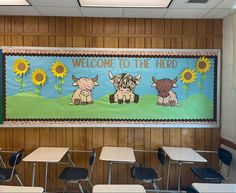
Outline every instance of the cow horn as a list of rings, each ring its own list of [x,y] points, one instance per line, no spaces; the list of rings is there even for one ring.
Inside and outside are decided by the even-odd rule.
[[[152,79],[154,83],[157,83],[158,81],[153,75]]]
[[[110,71],[109,74],[110,79],[114,79],[114,76]]]
[[[136,77],[137,80],[138,78],[138,81],[141,77],[140,72]]]
[[[90,79],[94,82],[96,82],[98,79],[98,75],[97,75],[93,78]]]
[[[174,77],[176,78],[172,80],[174,84],[175,83],[178,81],[178,77]]]
[[[80,79],[77,78],[73,75],[72,74],[72,78],[74,82],[76,82]]]

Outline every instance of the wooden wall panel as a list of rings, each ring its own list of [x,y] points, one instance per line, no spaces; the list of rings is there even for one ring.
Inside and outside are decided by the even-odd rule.
[[[161,19],[139,19],[95,18],[47,17],[30,17],[0,16],[0,46],[18,46],[65,47],[95,47],[128,48],[200,48],[222,48],[222,20],[205,20]],[[99,160],[99,156],[102,146],[106,145],[121,146],[128,146],[137,149],[150,149],[154,150],[161,146],[178,146],[191,147],[196,149],[215,150],[219,147],[219,141],[220,129],[160,128],[0,128],[0,147],[11,150],[23,147],[27,154],[39,146],[66,146],[73,149],[81,149],[90,150],[97,147],[97,159],[94,170],[93,181],[94,184],[103,183],[107,183],[108,164]],[[113,172],[113,183],[134,183],[135,181],[130,178],[129,170],[130,166],[123,164],[118,165],[114,163]],[[57,166],[54,164],[49,164],[49,190],[62,191],[63,184],[56,178],[64,166]],[[137,161],[146,165],[154,167],[156,166],[155,156],[151,154],[137,153]],[[32,164],[26,163],[23,166],[22,176],[25,185],[31,185]],[[188,167],[184,166],[182,180],[184,186],[188,186],[193,181],[193,177]],[[37,172],[36,185],[44,186],[44,163],[37,166]],[[76,164],[83,166],[88,166],[88,160],[85,155],[74,155],[72,157]],[[171,183],[172,187],[176,186],[176,178],[177,168],[173,168],[172,172]],[[217,162],[214,156],[210,156],[204,155],[209,159],[208,166],[217,166]],[[163,187],[166,183],[161,181],[160,186]],[[165,177],[167,173],[167,168],[165,168]]]

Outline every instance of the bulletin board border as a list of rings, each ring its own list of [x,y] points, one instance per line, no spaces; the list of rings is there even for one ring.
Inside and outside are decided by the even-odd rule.
[[[220,127],[220,80],[221,82],[220,74],[221,68],[220,64],[221,58],[221,51],[218,49],[136,49],[92,48],[66,48],[22,47],[1,47],[3,55],[3,72],[2,76],[5,81],[5,56],[11,55],[22,56],[20,55],[29,56],[63,56],[67,57],[78,56],[95,57],[93,56],[110,57],[122,57],[133,58],[146,57],[150,58],[160,56],[171,58],[189,58],[206,56],[215,58],[217,66],[215,70],[214,90],[216,95],[213,106],[215,111],[213,119],[198,119],[189,121],[188,119],[176,120],[167,119],[153,120],[126,120],[98,119],[94,120],[84,119],[77,120],[77,119],[16,119],[6,119],[4,112],[3,115],[3,123],[0,127],[137,127],[176,128],[216,128]],[[5,93],[3,92],[3,111],[5,108]],[[5,85],[3,85],[3,91],[5,90]]]

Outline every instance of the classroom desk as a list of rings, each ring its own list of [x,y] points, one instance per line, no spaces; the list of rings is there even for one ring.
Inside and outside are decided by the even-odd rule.
[[[42,162],[46,164],[45,169],[45,192],[47,191],[47,187],[48,169],[48,163],[58,163],[64,156],[67,152],[68,152],[69,148],[63,147],[39,147],[23,159],[24,162],[33,162],[32,182],[32,186],[34,186],[35,182],[35,171],[36,163],[42,163]]]
[[[236,184],[221,184],[205,183],[194,183],[193,182],[192,187],[200,193],[236,193]]]
[[[166,189],[168,190],[169,188],[169,180],[171,173],[171,163],[177,163],[179,164],[178,179],[178,191],[180,191],[181,181],[181,168],[183,163],[187,163],[202,162],[206,162],[208,161],[204,158],[194,150],[192,148],[176,147],[163,147],[163,149],[169,158],[168,168],[167,187]]]
[[[12,186],[0,185],[0,192],[3,193],[41,193],[43,192],[43,188],[41,187],[33,187],[17,186]]]
[[[93,188],[93,193],[146,193],[146,192],[143,186],[141,185],[123,185],[119,184],[121,185],[95,185]]]
[[[109,171],[108,180],[108,184],[111,184],[112,172],[112,163],[135,163],[136,161],[133,148],[125,147],[103,147],[100,156],[100,160],[104,161],[108,161],[109,163]]]

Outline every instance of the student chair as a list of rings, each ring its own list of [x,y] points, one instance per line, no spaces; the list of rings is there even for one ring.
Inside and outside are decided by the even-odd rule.
[[[59,176],[59,179],[62,180],[66,181],[65,187],[63,192],[65,193],[67,190],[67,185],[70,183],[78,183],[80,191],[83,193],[85,192],[82,187],[81,183],[82,181],[89,182],[89,183],[91,187],[93,186],[90,179],[91,179],[93,171],[93,169],[96,157],[96,153],[95,150],[89,151],[72,150],[69,152],[71,152],[90,153],[89,158],[89,170],[86,168],[75,167],[75,166],[72,161],[73,167],[66,167]]]
[[[223,148],[219,148],[218,151],[218,157],[220,162],[220,166],[219,171],[216,170],[212,168],[197,168],[195,167],[191,168],[192,172],[200,179],[209,183],[220,183],[229,177],[230,167],[232,160],[232,153],[227,150]],[[226,166],[227,170],[227,176],[225,177],[222,175],[220,173],[223,164]]]
[[[131,171],[131,176],[132,178],[140,180],[145,183],[152,183],[153,187],[155,190],[159,190],[157,183],[157,181],[163,180],[162,179],[162,177],[158,177],[158,174],[161,173],[163,174],[160,176],[163,176],[164,167],[165,159],[165,153],[163,149],[162,148],[158,148],[158,151],[155,151],[157,156],[157,158],[159,161],[159,166],[157,170],[156,170],[152,168],[140,166],[136,166],[131,168],[130,173]],[[142,152],[154,152],[152,151],[145,151],[145,150]],[[141,149],[140,151],[142,151]]]
[[[16,170],[16,166],[21,163],[23,156],[23,150],[19,150],[21,151],[15,152],[14,153],[11,151],[1,151],[7,153],[13,153],[9,158],[8,164],[9,162],[9,167],[7,167],[4,163],[4,167],[2,168],[0,168],[0,182],[11,182],[14,176],[22,187],[23,185],[23,184],[20,179],[18,175]]]

